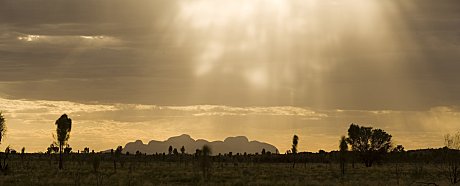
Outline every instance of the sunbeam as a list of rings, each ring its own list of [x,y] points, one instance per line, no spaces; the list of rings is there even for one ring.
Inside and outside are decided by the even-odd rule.
[[[329,84],[337,77],[332,72],[342,68],[347,75],[343,80],[359,77],[352,72],[372,75],[368,80],[363,80],[362,84],[370,84],[360,91],[372,89],[371,85],[386,80],[384,86],[395,91],[393,97],[387,98],[400,101],[397,96],[416,103],[415,90],[399,79],[408,75],[404,61],[410,58],[403,52],[418,44],[410,37],[410,33],[403,21],[395,19],[402,16],[400,5],[390,2],[360,0],[344,1],[329,0],[323,1],[312,0],[304,1],[246,1],[242,0],[221,2],[206,0],[182,2],[180,14],[184,24],[189,25],[191,42],[197,43],[198,54],[194,61],[194,73],[199,82],[220,81],[224,79],[215,77],[225,77],[244,80],[249,89],[265,92],[256,94],[256,99],[270,99],[275,96],[271,93],[291,95],[290,104],[313,105],[320,107],[330,105],[332,95]],[[352,63],[357,64],[356,69],[343,68]],[[347,99],[357,99],[352,96]],[[347,81],[342,84],[348,86]],[[303,97],[313,98],[308,100]]]

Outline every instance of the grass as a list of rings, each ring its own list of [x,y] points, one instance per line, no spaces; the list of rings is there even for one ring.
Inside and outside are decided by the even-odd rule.
[[[69,160],[68,157],[64,163],[64,170],[58,170],[58,162],[56,158],[50,158],[46,155],[26,157],[23,162],[19,157],[12,157],[9,162],[10,169],[7,175],[0,175],[0,185],[121,185],[398,185],[423,185],[427,183],[435,183],[439,185],[448,185],[447,181],[435,164],[412,164],[408,163],[398,164],[400,169],[396,169],[396,164],[384,164],[367,168],[357,163],[354,169],[348,163],[345,177],[340,174],[339,165],[334,163],[325,164],[321,163],[297,164],[294,169],[290,163],[240,163],[236,166],[232,163],[224,164],[214,163],[211,170],[211,176],[207,179],[203,179],[198,163],[189,162],[188,164],[176,162],[154,161],[138,161],[134,158],[126,162],[123,168],[118,164],[116,173],[113,168],[113,162],[107,159],[101,161],[98,171],[94,171],[91,159],[81,160]]]

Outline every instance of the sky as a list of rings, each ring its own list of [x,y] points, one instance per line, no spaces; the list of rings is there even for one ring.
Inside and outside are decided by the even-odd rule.
[[[294,133],[300,137],[299,151],[337,150],[340,136],[345,135],[351,123],[383,129],[393,136],[394,144],[401,144],[408,149],[443,147],[443,135],[460,129],[460,6],[457,0],[289,0],[138,0],[134,1],[114,0],[0,0],[0,109],[7,120],[8,131],[0,147],[25,148],[33,152],[44,151],[53,142],[54,122],[65,112],[74,120],[69,142],[75,151],[88,147],[97,150],[106,150],[139,139],[146,143],[151,140],[162,140],[182,134],[189,134],[195,139],[222,140],[229,136],[246,136],[251,140],[263,141],[274,145],[284,152],[289,149]]]

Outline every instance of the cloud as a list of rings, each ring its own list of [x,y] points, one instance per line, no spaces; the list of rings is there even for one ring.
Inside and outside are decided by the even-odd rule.
[[[316,151],[316,149],[334,150],[338,139],[341,135],[345,135],[350,123],[354,123],[383,129],[393,135],[396,144],[402,144],[408,149],[432,147],[439,147],[443,145],[443,135],[460,129],[460,110],[455,107],[437,107],[424,111],[384,110],[367,111],[363,110],[321,110],[289,106],[269,107],[239,107],[220,105],[159,106],[159,105],[80,103],[65,101],[30,100],[20,100],[0,98],[0,108],[6,117],[8,130],[6,140],[2,144],[9,144],[16,148],[24,146],[31,151],[43,151],[53,140],[51,134],[55,132],[54,122],[61,114],[66,113],[73,119],[73,124],[70,143],[76,149],[82,149],[86,146],[99,150],[104,150],[139,139],[145,141],[165,139],[172,136],[185,133],[208,140],[215,140],[230,136],[236,136],[243,135],[261,141],[265,141],[274,145],[283,151],[289,148],[290,139],[294,133],[301,137],[302,150]]]
[[[65,112],[69,113],[82,112],[89,112],[87,113],[102,111],[114,111],[116,107],[108,105],[96,105],[76,103],[67,101],[56,101],[34,100],[15,100],[0,98],[0,104],[3,109],[13,113],[42,113],[44,112],[54,114],[65,113]]]
[[[17,37],[18,41],[33,43],[43,43],[57,46],[76,45],[81,48],[86,49],[94,47],[103,47],[121,45],[121,41],[113,37],[100,35],[91,36],[85,35],[68,35],[64,36],[52,35],[51,36],[47,35],[26,35],[22,34]]]
[[[178,106],[160,107],[161,108],[175,110],[192,112],[196,116],[217,115],[215,116],[234,115],[241,115],[245,116],[248,115],[271,116],[290,116],[317,117],[327,117],[327,114],[317,113],[315,111],[304,108],[295,107],[289,106],[267,107],[237,107],[217,105],[198,105],[196,106],[188,106],[176,107]]]
[[[321,109],[378,110],[423,110],[442,105],[455,106],[460,104],[458,78],[458,30],[452,25],[458,25],[459,19],[457,2],[450,0],[440,3],[428,1],[353,1],[349,2],[325,1],[227,1],[218,3],[208,0],[190,1],[125,1],[119,0],[71,1],[19,0],[4,2],[0,8],[0,94],[19,99],[60,100],[83,102],[125,103],[159,105],[199,105],[204,104],[242,106],[269,106],[288,105]],[[63,85],[72,85],[65,89],[59,88]]]

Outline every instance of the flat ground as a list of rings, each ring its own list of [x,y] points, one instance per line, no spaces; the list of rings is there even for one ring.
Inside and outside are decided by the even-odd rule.
[[[93,167],[93,161],[77,161],[67,160],[64,165],[64,170],[58,170],[58,165],[56,159],[50,161],[45,158],[33,160],[23,160],[16,158],[9,161],[10,169],[6,175],[0,175],[0,185],[399,185],[427,185],[432,182],[441,185],[449,185],[442,168],[438,165],[418,163],[390,164],[377,165],[367,168],[358,163],[353,169],[349,163],[344,177],[340,173],[339,165],[334,163],[324,164],[320,163],[298,164],[293,169],[290,163],[245,163],[233,164],[213,163],[209,177],[204,180],[200,165],[192,162],[187,163],[152,161],[137,161],[125,162],[123,168],[119,163],[116,173],[112,161],[101,161],[97,172]]]

